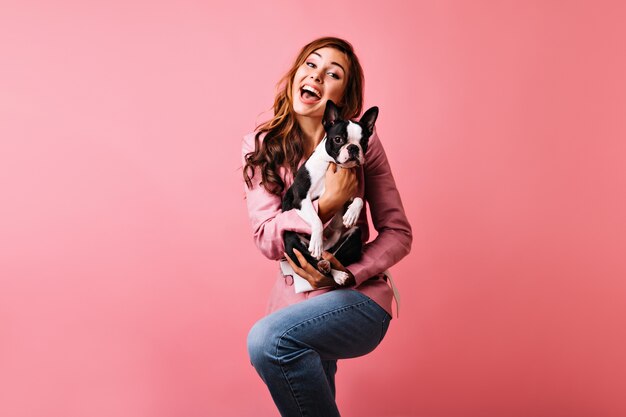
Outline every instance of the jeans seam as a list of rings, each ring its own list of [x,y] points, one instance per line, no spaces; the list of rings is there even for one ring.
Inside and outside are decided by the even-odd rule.
[[[274,356],[278,358],[278,349],[285,335],[295,328],[301,325],[314,320],[340,311],[358,307],[358,306],[374,302],[367,296],[366,299],[349,305],[336,308],[332,310],[307,319],[293,325],[284,331],[278,339],[276,344]],[[288,384],[293,397],[297,405],[301,416],[305,416],[303,412],[296,393],[283,365],[282,361],[279,358],[278,363],[281,369],[283,375]]]
[[[386,334],[385,329],[385,324],[390,322],[390,319],[388,314],[386,315],[385,315],[382,321],[381,328],[381,335],[378,344],[380,344],[384,338],[385,334]]]
[[[300,416],[304,416],[304,414],[296,393],[290,380],[290,379],[286,373],[284,368],[280,362],[279,360],[279,364],[282,373],[289,386],[290,392],[291,392],[300,413]]]

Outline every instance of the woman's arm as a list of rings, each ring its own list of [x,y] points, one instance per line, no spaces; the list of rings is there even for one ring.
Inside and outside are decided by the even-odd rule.
[[[364,169],[365,199],[369,204],[373,224],[379,235],[375,239],[364,246],[362,258],[357,262],[347,266],[348,270],[354,275],[357,285],[387,269],[398,262],[410,252],[412,240],[412,230],[407,218],[383,147],[375,130],[369,141],[369,146],[366,153]]]
[[[281,197],[268,192],[261,184],[261,171],[257,169],[252,180],[252,188],[248,188],[244,183],[249,219],[253,233],[253,240],[263,255],[272,260],[282,259],[284,250],[283,231],[290,230],[307,234],[311,234],[311,227],[293,210],[282,212],[281,208],[282,204]],[[255,132],[244,136],[242,147],[242,160],[245,167],[245,155],[253,151],[255,147]],[[317,202],[314,202],[315,207],[317,210]]]

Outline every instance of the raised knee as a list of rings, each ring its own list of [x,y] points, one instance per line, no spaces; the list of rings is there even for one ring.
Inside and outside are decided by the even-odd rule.
[[[247,346],[248,352],[252,365],[257,369],[268,363],[272,359],[271,346],[276,344],[272,341],[276,340],[271,330],[264,320],[260,320],[252,327],[248,334],[247,341]]]

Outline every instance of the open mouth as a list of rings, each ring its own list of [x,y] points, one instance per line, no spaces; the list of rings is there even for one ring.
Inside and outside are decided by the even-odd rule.
[[[321,100],[321,93],[317,90],[312,87],[311,87],[307,85],[301,87],[300,92],[302,100],[306,103],[313,103],[317,102]]]

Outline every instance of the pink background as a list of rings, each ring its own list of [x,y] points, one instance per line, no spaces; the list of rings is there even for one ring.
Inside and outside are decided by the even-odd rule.
[[[267,391],[248,362],[244,343],[249,327],[263,314],[277,265],[263,258],[253,245],[244,202],[239,162],[241,137],[267,118],[276,83],[304,44],[320,35],[338,35],[353,42],[366,72],[366,105],[382,108],[378,126],[415,234],[412,253],[393,269],[405,303],[382,345],[370,356],[340,363],[337,398],[345,416],[490,417],[614,417],[626,415],[626,402],[622,398],[626,376],[626,117],[626,10],[622,2],[574,1],[293,2],[188,1],[40,2],[2,1],[0,17],[0,411],[2,417],[125,417],[276,416]]]

